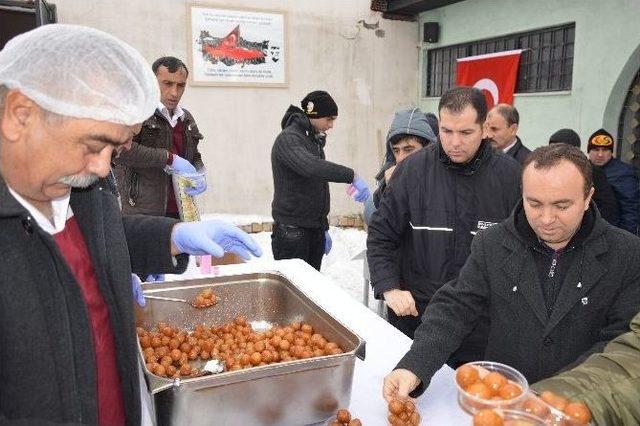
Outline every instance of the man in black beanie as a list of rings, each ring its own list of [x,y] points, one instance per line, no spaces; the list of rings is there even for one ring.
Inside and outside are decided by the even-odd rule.
[[[623,162],[619,159],[613,157],[613,151],[614,143],[613,136],[604,129],[600,128],[589,137],[587,150],[591,163],[602,168],[610,185],[612,186],[617,198],[620,214],[619,227],[635,234],[637,233],[639,221],[640,190],[638,180],[633,167]]]
[[[608,182],[603,170],[599,166],[592,165],[592,173],[594,190],[594,194],[592,198],[602,216],[606,221],[615,226],[619,226],[619,213],[618,202],[614,190]],[[573,129],[563,128],[552,134],[549,140],[549,144],[558,143],[563,143],[581,148],[581,141],[579,136]]]
[[[277,137],[272,148],[271,159],[274,184],[274,196],[272,204],[272,216],[274,220],[272,235],[272,245],[274,260],[299,258],[304,260],[316,269],[320,270],[323,254],[328,254],[331,249],[331,241],[328,231],[329,227],[327,217],[330,207],[329,182],[352,184],[347,192],[358,202],[364,202],[370,195],[369,189],[365,181],[355,174],[354,170],[325,160],[324,147],[326,140],[326,132],[331,129],[338,115],[338,106],[329,93],[318,90],[308,94],[301,100],[301,108],[291,105],[286,112],[281,123],[282,131]]]

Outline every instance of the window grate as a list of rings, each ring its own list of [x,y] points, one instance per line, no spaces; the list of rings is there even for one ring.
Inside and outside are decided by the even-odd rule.
[[[455,85],[456,77],[456,59],[464,57],[518,49],[524,49],[521,56],[515,93],[528,93],[571,90],[575,31],[575,23],[564,25],[456,45],[426,50],[426,81],[425,96],[440,96],[446,91]]]
[[[636,172],[640,177],[640,70],[638,70],[627,92],[620,116],[616,146],[616,156],[625,162],[634,166]]]

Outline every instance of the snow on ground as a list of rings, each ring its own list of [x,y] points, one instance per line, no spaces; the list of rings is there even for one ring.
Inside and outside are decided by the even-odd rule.
[[[363,303],[364,279],[364,251],[366,247],[366,234],[363,230],[347,228],[330,227],[329,233],[333,242],[331,252],[323,258],[321,272],[327,276],[350,295],[359,302]],[[202,219],[221,219],[239,225],[245,225],[254,222],[269,222],[273,220],[268,216],[250,215],[215,214],[203,214]],[[261,232],[250,235],[258,242],[263,251],[262,260],[273,260],[271,245],[271,232]],[[369,287],[369,307],[375,310],[379,303],[374,300]]]

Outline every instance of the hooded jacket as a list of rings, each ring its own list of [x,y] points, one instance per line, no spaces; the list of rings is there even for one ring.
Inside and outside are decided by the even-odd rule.
[[[375,209],[379,208],[380,198],[386,187],[386,182],[384,176],[385,171],[396,164],[395,158],[393,154],[393,144],[397,142],[401,137],[409,135],[418,137],[426,140],[428,144],[436,142],[437,138],[428,122],[427,117],[420,109],[416,107],[396,111],[387,135],[386,144],[385,162],[376,176],[377,188],[373,194],[373,202]],[[370,216],[369,214],[366,221],[368,223]]]
[[[282,131],[277,137],[272,148],[271,159],[274,188],[274,195],[272,203],[272,217],[276,223],[303,227],[328,229],[327,215],[330,209],[330,198],[328,182],[351,183],[354,178],[354,170],[325,160],[324,146],[325,136],[316,132],[309,119],[300,108],[290,105],[281,122]]]
[[[413,346],[396,367],[413,371],[422,381],[420,392],[427,386],[431,378],[484,314],[489,316],[490,324],[487,347],[483,359],[506,364],[518,369],[531,383],[546,378],[587,355],[602,350],[606,342],[629,330],[628,325],[640,306],[640,239],[607,223],[591,203],[590,212],[595,218],[591,231],[575,244],[573,261],[568,267],[552,310],[548,314],[530,239],[517,230],[516,218],[525,217],[521,201],[507,221],[481,232],[474,238],[469,258],[460,272],[459,277],[443,286],[432,299],[425,312],[422,325],[416,330]]]

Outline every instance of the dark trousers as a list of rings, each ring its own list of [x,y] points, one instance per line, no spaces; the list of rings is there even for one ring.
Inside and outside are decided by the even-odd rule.
[[[273,254],[275,260],[298,258],[303,260],[319,271],[324,253],[325,238],[323,229],[319,228],[305,228],[296,226],[274,223],[271,237]]]
[[[465,363],[484,359],[484,353],[487,341],[489,325],[489,318],[484,316],[478,319],[478,324],[469,335],[465,338],[460,346],[447,360],[447,364],[454,369]],[[413,340],[415,331],[422,322],[422,318],[428,302],[422,302],[416,301],[416,308],[420,316],[396,316],[392,309],[388,309],[388,322]]]
[[[390,307],[387,310],[387,318],[388,322],[410,338],[414,339],[414,333],[417,328],[422,322],[422,315],[426,308],[427,302],[420,302],[416,301],[416,308],[419,314],[416,318],[410,315],[406,316],[397,316]]]

